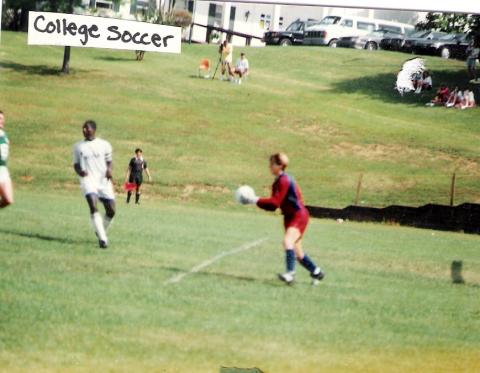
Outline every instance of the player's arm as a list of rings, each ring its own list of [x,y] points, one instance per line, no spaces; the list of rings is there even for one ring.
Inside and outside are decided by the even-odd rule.
[[[73,167],[78,176],[83,177],[87,176],[89,174],[86,171],[81,169],[80,163],[74,163]]]
[[[105,153],[105,160],[107,168],[106,173],[106,178],[111,180],[113,177],[113,150],[110,144],[111,143],[106,142]]]
[[[278,187],[273,189],[271,197],[267,198],[259,198],[256,204],[260,208],[269,211],[274,211],[280,207],[288,192],[289,186],[289,181],[287,177],[281,177],[278,182]]]
[[[125,182],[128,182],[130,177],[131,169],[131,168],[130,164],[127,168],[125,178]]]
[[[113,163],[112,161],[108,161],[106,162],[107,168],[106,175],[107,179],[112,179],[113,177]]]
[[[73,167],[75,171],[78,176],[83,177],[87,176],[89,174],[84,170],[82,169],[80,159],[81,161],[81,155],[79,150],[76,145],[73,151]]]
[[[151,172],[150,174],[149,167],[148,169],[145,165],[145,169],[144,169],[148,177],[150,183],[152,181]]]

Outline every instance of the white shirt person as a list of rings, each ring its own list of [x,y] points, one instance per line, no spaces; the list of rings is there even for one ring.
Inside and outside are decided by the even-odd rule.
[[[91,221],[101,249],[106,249],[108,246],[107,230],[111,223],[115,214],[115,196],[112,181],[112,146],[106,141],[95,137],[97,127],[95,121],[89,120],[84,123],[82,128],[85,139],[75,144],[73,151],[73,157],[74,169],[80,179],[80,187],[89,207],[91,215]],[[102,218],[97,208],[97,204],[100,199],[105,208],[105,214]]]
[[[235,68],[235,74],[238,75],[237,83],[241,85],[242,79],[242,77],[248,75],[249,71],[249,62],[247,58],[245,57],[245,53],[242,52],[239,59],[237,61]]]

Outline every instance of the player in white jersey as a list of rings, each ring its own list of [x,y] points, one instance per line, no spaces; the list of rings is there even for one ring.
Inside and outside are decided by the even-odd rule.
[[[100,248],[105,249],[108,247],[108,242],[107,231],[112,221],[115,214],[115,198],[112,181],[112,147],[107,141],[95,137],[96,133],[96,123],[92,120],[87,120],[83,126],[83,134],[85,139],[74,145],[73,156],[74,169],[80,178],[80,186],[90,208],[92,224],[99,241]],[[98,211],[97,207],[98,199],[102,202],[105,208],[105,215],[102,217]]]
[[[12,183],[7,166],[7,164],[9,153],[9,141],[6,132],[4,131],[5,123],[5,118],[4,113],[0,110],[0,208],[4,208],[8,206],[13,203],[13,188]]]

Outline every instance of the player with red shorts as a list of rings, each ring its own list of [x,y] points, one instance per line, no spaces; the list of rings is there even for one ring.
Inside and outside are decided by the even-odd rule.
[[[278,153],[270,156],[270,170],[275,177],[275,181],[272,186],[272,196],[268,198],[261,198],[255,197],[250,202],[267,211],[274,211],[279,208],[284,216],[285,237],[283,241],[286,259],[286,272],[278,275],[279,279],[288,284],[293,284],[295,277],[295,260],[297,260],[304,268],[310,272],[314,284],[323,279],[325,275],[321,269],[304,252],[302,246],[302,239],[309,222],[309,213],[304,205],[300,188],[290,175],[285,173],[288,163],[288,157],[282,153]]]

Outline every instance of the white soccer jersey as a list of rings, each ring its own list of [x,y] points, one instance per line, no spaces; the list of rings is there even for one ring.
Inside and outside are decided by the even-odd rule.
[[[97,138],[91,141],[83,140],[74,145],[73,160],[74,164],[79,164],[81,169],[87,172],[89,177],[98,181],[100,181],[106,178],[107,166],[107,162],[112,162],[112,147],[109,142],[102,139]]]

